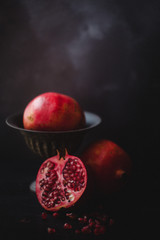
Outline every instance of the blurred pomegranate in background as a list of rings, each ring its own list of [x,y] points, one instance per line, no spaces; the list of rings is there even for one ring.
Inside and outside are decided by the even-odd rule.
[[[88,180],[90,183],[93,182],[97,188],[96,187],[97,194],[99,193],[103,193],[107,194],[114,193],[122,189],[125,185],[128,179],[128,176],[131,174],[132,162],[128,154],[120,147],[115,143],[109,140],[103,139],[90,144],[84,151],[81,156],[82,161],[85,163],[87,168],[89,168],[89,172],[93,172],[90,180],[88,175]]]

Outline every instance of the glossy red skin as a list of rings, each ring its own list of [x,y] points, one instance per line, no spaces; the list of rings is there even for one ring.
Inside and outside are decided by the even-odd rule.
[[[109,140],[103,139],[102,140],[98,140],[97,142],[91,144],[83,153],[81,157],[81,158],[92,170],[99,189],[106,193],[112,193],[120,190],[125,184],[126,183],[123,178],[123,174],[127,174],[128,177],[131,173],[132,166],[132,162],[128,154],[119,146],[115,143]]]
[[[40,95],[34,98],[26,107],[24,111],[23,118],[23,124],[25,129],[35,130],[50,131],[63,131],[76,129],[84,127],[85,123],[85,119],[84,114],[80,106],[76,100],[68,96],[61,94],[52,92],[48,92]]]

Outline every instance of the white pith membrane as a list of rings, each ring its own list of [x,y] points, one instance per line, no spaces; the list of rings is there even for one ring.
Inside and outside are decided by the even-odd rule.
[[[72,157],[68,156],[68,157],[64,159],[62,158],[56,162],[49,159],[44,162],[40,168],[36,182],[36,190],[37,196],[42,206],[48,210],[57,210],[62,207],[69,207],[72,205],[80,198],[84,191],[86,186],[87,174],[82,162],[77,158],[72,156]]]

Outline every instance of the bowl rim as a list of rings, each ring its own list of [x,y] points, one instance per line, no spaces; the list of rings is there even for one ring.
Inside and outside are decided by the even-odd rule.
[[[27,129],[20,127],[19,127],[11,122],[11,120],[12,118],[20,116],[20,115],[23,116],[23,113],[21,112],[15,113],[7,117],[5,121],[8,126],[14,129],[18,130],[22,132],[40,134],[60,134],[75,133],[89,130],[96,127],[97,126],[102,122],[102,120],[100,116],[92,112],[86,111],[84,111],[85,117],[87,117],[87,115],[93,115],[91,116],[95,118],[95,123],[89,126],[83,128],[71,130],[63,131],[47,131],[31,130]]]

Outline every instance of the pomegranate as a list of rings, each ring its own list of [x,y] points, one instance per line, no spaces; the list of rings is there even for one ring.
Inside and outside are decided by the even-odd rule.
[[[57,155],[50,158],[43,162],[38,172],[36,180],[36,194],[39,201],[43,208],[49,211],[56,211],[63,207],[67,208],[71,206],[76,203],[83,193],[86,187],[87,181],[87,174],[86,169],[84,165],[81,160],[77,157],[69,155],[67,151],[64,158],[60,157],[59,152]]]
[[[85,120],[84,113],[81,108],[78,102],[74,99],[68,96],[61,94],[53,92],[48,92],[40,95],[36,97],[31,101],[29,102],[24,111],[23,116],[23,124],[25,129],[33,130],[52,131],[63,131],[77,129],[84,127],[85,123]]]
[[[47,218],[47,214],[44,212],[42,212],[41,216],[43,220],[46,220]]]
[[[115,143],[109,140],[103,139],[102,140],[98,140],[95,142],[91,144],[85,149],[81,156],[81,158],[92,171],[94,177],[95,183],[98,187],[99,192],[109,194],[115,192],[116,192],[122,188],[125,184],[127,179],[127,176],[129,176],[131,172],[132,164],[131,160],[128,154],[119,146]]]

